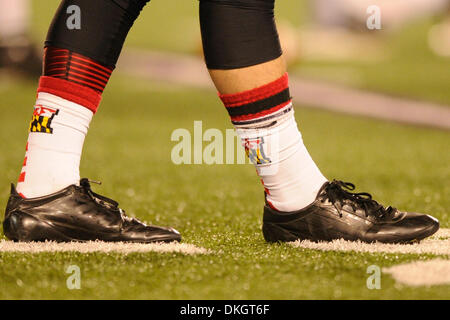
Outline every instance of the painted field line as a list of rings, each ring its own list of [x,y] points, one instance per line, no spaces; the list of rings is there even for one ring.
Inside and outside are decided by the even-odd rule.
[[[450,229],[440,229],[436,234],[431,237],[421,241],[420,243],[408,244],[394,244],[372,243],[365,243],[358,241],[335,240],[330,242],[313,242],[308,240],[291,242],[290,244],[295,247],[302,248],[326,251],[350,251],[372,253],[376,253],[380,252],[387,253],[418,254],[423,254],[428,253],[440,255],[450,255]]]
[[[443,285],[450,284],[450,260],[438,259],[432,259],[434,260],[422,261],[416,261],[409,263],[397,265],[387,268],[382,269],[383,272],[391,275],[398,283],[413,286],[420,286]]]
[[[175,253],[180,253],[188,255],[201,254],[207,254],[211,252],[204,248],[198,247],[192,244],[172,242],[173,243],[152,243],[148,244],[136,243],[112,242],[93,241],[85,242],[76,242],[60,243],[51,241],[43,242],[32,242],[28,243],[22,242],[17,242],[2,240],[0,243],[0,252],[13,252],[30,253],[53,252],[78,252],[83,253],[100,252],[107,253],[114,252],[127,254],[130,253],[140,252]]]

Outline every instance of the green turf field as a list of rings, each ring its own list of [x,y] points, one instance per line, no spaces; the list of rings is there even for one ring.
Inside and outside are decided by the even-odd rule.
[[[173,165],[170,156],[174,144],[169,138],[176,128],[185,128],[192,132],[194,120],[203,120],[203,128],[231,129],[226,112],[214,92],[169,86],[126,77],[117,72],[106,89],[100,110],[94,119],[86,142],[81,167],[82,176],[103,181],[103,186],[92,185],[95,191],[117,200],[126,212],[148,222],[175,227],[183,233],[183,242],[212,250],[210,254],[189,256],[172,253],[135,253],[127,255],[116,253],[42,253],[36,254],[0,253],[0,299],[78,299],[335,299],[450,299],[450,286],[414,287],[399,285],[388,275],[382,274],[381,290],[370,290],[366,288],[367,267],[371,265],[386,267],[409,261],[434,259],[434,255],[339,252],[323,252],[264,243],[261,232],[263,191],[252,165]],[[305,106],[297,106],[296,116],[305,141],[313,157],[326,176],[354,182],[360,191],[370,191],[379,201],[404,209],[429,213],[440,219],[442,227],[449,228],[450,176],[449,132],[388,123],[309,109]],[[377,64],[349,62],[308,61],[292,67],[296,73],[344,83],[359,87],[450,104],[448,61],[434,57],[425,46],[425,36],[432,20],[418,22],[385,39],[392,54],[390,60]],[[127,46],[190,53],[198,52],[200,47],[197,17],[198,1],[152,0],[128,37]],[[9,194],[9,183],[17,181],[24,155],[28,124],[35,97],[36,83],[0,78],[1,138],[0,169],[0,208],[4,208]],[[33,37],[41,43],[58,0],[33,0]],[[298,26],[309,21],[307,6],[303,1],[278,1],[279,16]],[[66,269],[71,264],[81,268],[81,290],[68,290]],[[345,74],[357,75],[346,80]]]
[[[226,113],[213,92],[170,87],[116,75],[107,89],[100,110],[94,119],[85,147],[81,170],[83,176],[103,181],[103,186],[93,186],[97,192],[119,200],[123,209],[148,222],[174,226],[182,232],[185,242],[210,249],[212,254],[187,256],[181,254],[135,253],[127,255],[117,254],[42,253],[38,254],[0,253],[0,299],[26,298],[167,299],[363,299],[450,298],[448,286],[418,287],[399,286],[387,275],[382,275],[381,290],[369,290],[366,286],[366,268],[373,264],[384,267],[410,261],[432,259],[433,255],[376,254],[325,252],[293,248],[288,245],[266,245],[260,231],[262,215],[263,191],[251,165],[174,165],[170,159],[170,152],[175,143],[170,141],[171,132],[178,127],[192,130],[194,120],[203,120],[203,128],[231,128]],[[448,150],[449,132],[404,126],[317,111],[298,107],[296,115],[305,140],[314,158],[327,176],[351,181],[357,184],[360,190],[370,191],[380,200],[403,209],[427,212],[440,219],[443,227],[450,227],[449,201],[450,156]],[[2,116],[0,166],[0,207],[5,207],[10,181],[16,181],[22,165],[28,124],[35,95],[35,83],[0,81]],[[75,264],[81,268],[81,290],[67,290],[65,268]]]

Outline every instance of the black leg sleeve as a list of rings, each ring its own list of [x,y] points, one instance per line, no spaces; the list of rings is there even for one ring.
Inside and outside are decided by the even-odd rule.
[[[246,67],[262,63],[278,58],[282,53],[274,18],[274,0],[200,0],[200,22],[205,59],[208,69],[232,69]]]
[[[49,46],[66,49],[81,54],[110,67],[115,67],[126,37],[131,27],[143,8],[149,0],[63,0],[60,5],[50,27],[45,44],[48,47]],[[79,10],[79,28],[69,28],[68,23],[68,19],[74,19],[72,14],[78,14],[73,9]]]

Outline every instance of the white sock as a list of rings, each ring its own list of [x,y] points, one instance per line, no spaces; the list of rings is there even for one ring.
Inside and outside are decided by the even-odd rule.
[[[78,184],[80,179],[79,167],[83,144],[93,115],[92,111],[78,104],[48,93],[40,92],[37,99],[30,127],[24,163],[17,188],[18,192],[24,197],[31,198],[47,195],[58,191],[72,184]]]
[[[237,132],[250,158],[254,164],[267,192],[267,202],[277,210],[287,212],[299,210],[311,204],[315,199],[320,188],[327,180],[322,174],[312,159],[303,143],[302,136],[298,129],[294,116],[294,111],[290,103],[277,118],[271,118],[262,122],[258,122],[254,125],[236,126]]]

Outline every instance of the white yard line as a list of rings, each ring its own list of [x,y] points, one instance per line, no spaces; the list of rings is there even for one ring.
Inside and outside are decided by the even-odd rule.
[[[417,101],[349,88],[344,86],[301,78],[290,75],[290,90],[295,101],[299,104],[317,108],[386,120],[445,129],[450,129],[450,107],[428,102]],[[118,66],[119,71],[148,79],[203,88],[214,88],[202,59],[198,57],[164,52],[157,52],[126,49],[120,59]]]
[[[328,251],[350,251],[370,253],[391,253],[414,254],[423,254],[428,253],[440,255],[450,255],[450,229],[441,229],[433,236],[418,243],[410,244],[394,244],[372,243],[366,243],[355,241],[335,240],[331,242],[313,242],[308,240],[291,242],[290,244],[295,247],[317,250]]]
[[[211,252],[204,248],[198,247],[192,244],[172,242],[173,243],[152,243],[148,244],[136,243],[112,242],[93,241],[85,242],[77,242],[59,243],[51,241],[43,242],[33,242],[29,243],[21,242],[15,242],[3,240],[0,243],[0,252],[13,252],[30,253],[53,252],[78,252],[83,253],[100,252],[105,253],[116,252],[125,254],[139,252],[175,253],[180,253],[188,255],[201,254],[207,254]]]
[[[382,269],[383,273],[389,274],[399,283],[412,286],[420,286],[443,285],[450,284],[450,260],[438,259],[432,259],[434,260],[422,261],[416,261],[409,263],[397,265],[387,268]]]

